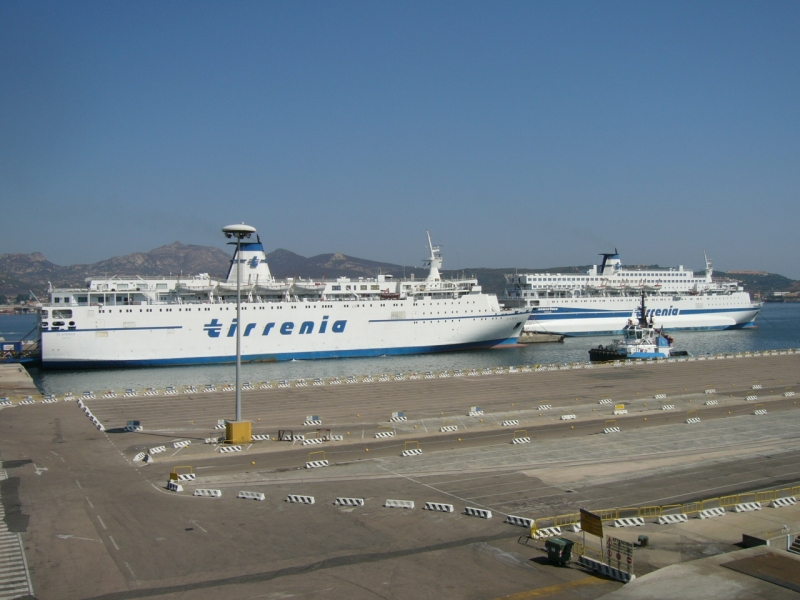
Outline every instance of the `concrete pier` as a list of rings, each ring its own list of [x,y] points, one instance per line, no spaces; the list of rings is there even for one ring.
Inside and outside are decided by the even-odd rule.
[[[101,390],[82,403],[105,428],[100,432],[75,401],[0,407],[0,455],[7,478],[0,489],[9,529],[22,539],[36,598],[308,597],[355,598],[597,598],[620,589],[622,583],[592,576],[582,569],[553,567],[545,561],[541,541],[525,540],[526,529],[503,523],[507,514],[534,519],[586,509],[650,506],[798,485],[800,407],[791,392],[799,391],[800,355],[786,354],[721,360],[611,366],[562,370],[244,391],[243,416],[253,422],[253,432],[275,436],[280,429],[313,437],[320,428],[344,439],[303,446],[301,442],[257,442],[227,454],[204,439],[222,435],[216,421],[233,417],[233,392],[226,392],[103,398]],[[608,531],[627,542],[644,532],[651,537],[649,548],[635,550],[637,576],[710,556],[734,553],[743,534],[800,526],[800,505],[680,523]],[[736,585],[754,597],[783,597],[780,586],[733,573]],[[183,492],[166,491],[166,481],[177,466],[197,477],[181,483]],[[309,453],[323,450],[330,467],[306,469]],[[426,502],[455,505],[454,513],[420,510]],[[384,508],[387,499],[415,501],[415,509]],[[466,506],[493,511],[492,520],[464,514]],[[401,457],[407,442],[419,443],[422,455]],[[286,502],[289,494],[315,497],[314,505]],[[364,506],[336,506],[339,497],[364,499]],[[264,493],[264,501],[237,499],[240,491]],[[220,498],[192,496],[195,489],[220,490]],[[531,443],[511,444],[515,431],[526,431]],[[621,433],[602,434],[607,420],[615,419]],[[143,432],[124,432],[128,420],[140,420]],[[705,585],[725,580],[727,569],[717,569]],[[154,457],[151,465],[135,459],[143,451]],[[320,417],[321,426],[302,425],[311,415]],[[696,411],[700,422],[687,425],[688,411]],[[407,421],[388,421],[397,410],[404,412]],[[472,406],[480,406],[484,415],[466,416]],[[378,431],[392,431],[392,438],[374,438]],[[619,403],[628,414],[612,415]]]
[[[40,393],[26,369],[22,365],[15,363],[0,363],[0,397],[25,396],[38,396]]]
[[[518,343],[524,344],[537,343],[562,343],[565,337],[564,335],[548,333],[524,332],[518,337]]]

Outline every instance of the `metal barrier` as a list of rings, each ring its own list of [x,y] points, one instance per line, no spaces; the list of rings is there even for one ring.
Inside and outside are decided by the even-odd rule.
[[[682,505],[682,512],[686,514],[693,514],[698,513],[703,510],[704,510],[702,501],[698,501],[694,502],[686,503]]]
[[[597,556],[599,560],[603,560],[603,554],[602,550],[585,544],[581,542],[574,542],[573,546],[571,551],[572,555],[579,556],[586,556],[590,554],[593,554]]]
[[[418,441],[406,441],[404,444],[404,449],[401,454],[401,455],[405,457],[412,456],[418,456],[422,454],[422,450]]]
[[[580,523],[580,513],[571,513],[573,514],[560,515],[554,518],[554,526],[559,527],[571,525]]]
[[[618,509],[603,509],[596,511],[592,511],[603,521],[610,520],[614,520],[620,517],[619,516]]]
[[[652,506],[604,509],[591,511],[603,521],[610,521],[622,518],[657,518],[665,515],[680,514],[690,515],[699,513],[704,510],[719,508],[726,510],[731,507],[741,504],[754,503],[765,503],[783,498],[800,496],[800,486],[795,486],[784,488],[742,493],[679,504],[671,504],[659,506]],[[580,513],[570,513],[562,515],[541,517],[532,521],[531,528],[531,538],[539,530],[555,527],[562,527],[580,523]]]
[[[748,503],[757,502],[756,498],[758,493],[746,493],[737,495],[737,500],[736,504]]]
[[[777,490],[770,490],[772,491],[757,492],[755,495],[755,502],[768,502],[777,499]]]
[[[531,439],[528,434],[528,430],[515,430],[512,439],[511,444],[521,444],[530,443]]]
[[[170,480],[179,480],[181,474],[193,475],[193,466],[175,466],[170,474]],[[187,470],[184,474],[178,469]]]
[[[388,425],[382,425],[378,427],[376,432],[374,435],[375,438],[383,438],[394,437],[395,433],[394,428]]]
[[[306,469],[312,468],[325,467],[329,466],[329,461],[327,460],[326,451],[317,451],[309,453],[307,458],[306,465]]]
[[[638,514],[639,517],[648,518],[658,517],[662,516],[663,512],[663,507],[659,506],[639,507]]]
[[[680,514],[684,512],[683,509],[683,505],[677,504],[673,504],[671,505],[667,505],[661,506],[661,516],[668,515],[676,514]]]
[[[440,432],[454,432],[458,430],[458,425],[456,421],[451,419],[440,419]]]
[[[566,526],[572,525],[580,523],[580,513],[570,513],[568,514],[541,518],[531,521],[530,530],[531,528],[531,536],[533,536],[535,532],[543,529]]]

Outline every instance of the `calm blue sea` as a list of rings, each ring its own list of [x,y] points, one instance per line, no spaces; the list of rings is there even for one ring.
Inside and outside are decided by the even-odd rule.
[[[411,356],[243,364],[243,381],[259,382],[266,380],[325,377],[436,370],[587,361],[589,347],[608,342],[613,338],[594,337],[590,338],[567,338],[563,344],[538,344],[490,350]],[[233,365],[97,370],[48,371],[31,368],[31,374],[43,393],[61,394],[68,391],[101,390],[105,388],[158,387],[231,382],[236,378]],[[761,350],[800,347],[800,303],[767,303],[756,321],[758,326],[750,329],[715,332],[690,332],[674,334],[676,347],[687,350],[694,355],[736,351]],[[0,315],[0,336],[8,340],[17,339],[32,329],[36,318],[29,315]]]

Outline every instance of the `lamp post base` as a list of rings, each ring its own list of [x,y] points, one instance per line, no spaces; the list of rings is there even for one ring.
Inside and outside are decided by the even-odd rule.
[[[225,424],[225,443],[233,444],[250,443],[252,440],[251,430],[252,422],[248,421],[232,421],[228,420]]]

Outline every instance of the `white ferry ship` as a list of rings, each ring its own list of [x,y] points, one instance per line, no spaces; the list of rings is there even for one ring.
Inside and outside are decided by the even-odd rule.
[[[39,311],[43,368],[98,368],[201,364],[235,362],[236,349],[236,266],[241,272],[241,352],[243,361],[270,361],[407,354],[474,349],[515,343],[530,312],[526,308],[508,309],[501,306],[496,295],[484,294],[476,279],[446,280],[441,278],[442,254],[427,235],[430,255],[426,262],[429,272],[426,279],[396,279],[390,275],[354,279],[344,278],[321,281],[298,279],[277,280],[271,274],[261,242],[243,241],[240,254],[235,252],[226,281],[217,281],[205,273],[191,278],[149,278],[116,276],[102,279],[89,278],[85,289],[50,289],[50,301]]]
[[[655,326],[669,331],[682,330],[720,330],[751,327],[763,304],[752,300],[737,281],[715,280],[711,261],[706,256],[706,268],[702,276],[680,266],[676,269],[623,269],[617,251],[603,255],[602,265],[595,265],[584,274],[536,273],[506,275],[508,287],[503,298],[504,305],[518,309],[529,308],[532,312],[524,328],[524,332],[557,334],[569,336],[621,334],[629,320],[638,320],[639,297],[643,291],[647,297],[646,316]]]

